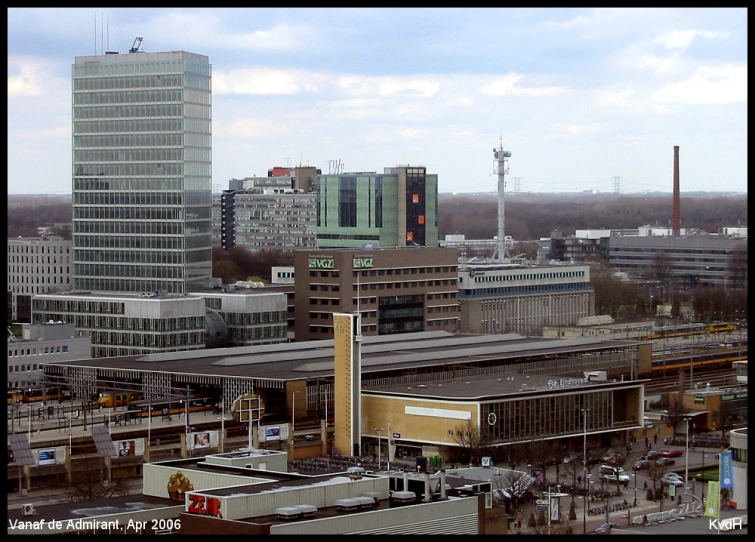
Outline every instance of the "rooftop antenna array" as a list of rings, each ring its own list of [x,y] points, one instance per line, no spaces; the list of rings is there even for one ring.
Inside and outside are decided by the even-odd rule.
[[[497,240],[496,247],[494,250],[493,259],[502,263],[507,262],[510,258],[505,241],[504,214],[505,186],[505,176],[508,172],[508,160],[511,156],[511,152],[503,149],[502,144],[502,134],[501,134],[499,146],[493,149],[494,158],[496,165],[496,171],[498,178],[497,194],[498,208]]]
[[[143,39],[142,37],[136,37],[129,52],[130,53],[134,53],[138,52],[138,51]]]

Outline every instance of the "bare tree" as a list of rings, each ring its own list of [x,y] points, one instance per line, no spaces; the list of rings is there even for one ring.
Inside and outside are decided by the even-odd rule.
[[[71,475],[72,480],[62,485],[65,490],[58,498],[60,502],[75,502],[109,498],[129,494],[129,488],[123,479],[112,481],[103,480],[103,470],[102,459],[77,463],[83,465],[83,470],[74,470]]]
[[[470,460],[478,464],[483,451],[486,447],[488,443],[487,438],[483,436],[477,424],[470,420],[467,420],[455,426],[453,430],[454,434],[452,440],[457,444],[462,447],[469,456]]]
[[[676,437],[679,426],[686,418],[687,410],[683,408],[682,403],[678,401],[667,410],[665,416],[665,423],[672,428],[674,437]]]
[[[714,429],[721,431],[721,440],[724,441],[726,432],[727,432],[736,427],[736,416],[732,415],[732,412],[726,409],[721,409],[712,411],[712,424]]]

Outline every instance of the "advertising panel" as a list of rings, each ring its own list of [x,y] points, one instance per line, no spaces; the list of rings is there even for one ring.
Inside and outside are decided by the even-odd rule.
[[[38,465],[50,465],[56,463],[56,449],[45,449],[38,451]]]
[[[132,457],[144,455],[144,439],[133,439],[131,440],[126,440],[114,441],[114,443],[118,452],[118,457]]]
[[[732,453],[729,451],[720,453],[720,464],[719,469],[720,475],[719,477],[722,489],[728,489],[733,487],[733,474]]]
[[[201,450],[216,447],[218,446],[219,438],[218,431],[205,431],[201,432],[191,433],[187,436],[187,448],[190,450]]]
[[[709,517],[718,518],[720,505],[719,500],[720,492],[719,483],[715,481],[708,482],[707,494],[704,515]]]

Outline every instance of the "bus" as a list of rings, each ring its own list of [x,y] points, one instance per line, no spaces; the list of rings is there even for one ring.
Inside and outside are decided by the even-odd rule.
[[[220,401],[219,397],[200,395],[193,395],[186,397],[177,396],[172,398],[146,399],[134,400],[128,403],[127,407],[130,414],[134,417],[154,417],[159,416],[166,417],[170,417],[186,413],[187,408],[186,403],[188,399],[189,413],[207,411],[216,409]]]
[[[109,390],[100,393],[97,402],[99,406],[106,408],[111,408],[119,406],[126,406],[131,402],[139,399],[139,394],[134,391],[121,391]]]

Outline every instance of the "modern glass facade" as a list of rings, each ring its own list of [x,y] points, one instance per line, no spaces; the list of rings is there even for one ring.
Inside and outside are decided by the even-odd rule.
[[[154,292],[183,293],[209,287],[212,269],[211,248],[211,67],[207,56],[180,51],[157,53],[111,54],[77,57],[72,68],[73,230],[74,289],[107,292]]]
[[[366,244],[384,247],[411,246],[438,247],[437,204],[438,174],[427,174],[424,167],[403,166],[395,168],[386,168],[383,174],[371,172],[318,176],[316,209],[317,215],[317,243],[319,248],[359,248]]]

